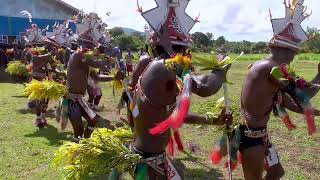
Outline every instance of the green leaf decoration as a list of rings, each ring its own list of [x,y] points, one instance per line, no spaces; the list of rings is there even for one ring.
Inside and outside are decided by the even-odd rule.
[[[20,77],[24,77],[28,76],[29,72],[28,71],[27,66],[19,61],[11,61],[8,65],[7,69],[6,70],[10,75]]]
[[[212,56],[212,59],[207,59],[195,56],[193,56],[193,64],[197,65],[198,66],[202,68],[199,70],[221,70],[225,68],[233,63],[243,55],[244,53],[242,52],[239,56],[233,59],[232,59],[228,56],[223,60],[221,61],[220,62],[216,56]]]
[[[225,125],[217,129],[221,130],[224,133],[230,132],[237,128],[239,125],[241,121],[240,107],[239,106],[235,104],[231,104],[230,108],[229,106],[231,113],[232,111],[233,117],[233,124],[229,126],[229,128]],[[210,119],[214,118],[214,119],[218,118],[221,112],[225,106],[224,100],[225,101],[224,97],[222,97],[216,101],[215,104],[214,109],[213,107],[212,111],[206,112],[205,115]]]
[[[134,170],[134,165],[141,161],[141,156],[133,153],[124,145],[129,143],[132,139],[133,134],[129,127],[124,127],[122,128],[118,128],[113,131],[109,129],[103,128],[95,130],[90,138],[81,140],[79,144],[75,143],[67,143],[62,146],[56,151],[54,159],[52,163],[53,167],[57,168],[62,166],[64,170],[67,179],[74,179],[78,180],[110,173],[114,169],[120,172],[128,172],[132,173]]]
[[[272,69],[270,74],[275,78],[279,80],[282,78],[284,78],[283,74],[280,68],[281,67],[276,67],[272,68]]]

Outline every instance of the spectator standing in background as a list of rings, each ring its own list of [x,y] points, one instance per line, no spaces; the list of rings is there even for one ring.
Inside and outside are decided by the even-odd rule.
[[[128,76],[131,74],[129,73],[133,71],[133,62],[132,62],[134,57],[131,52],[130,49],[127,49],[127,53],[125,57],[127,70]]]

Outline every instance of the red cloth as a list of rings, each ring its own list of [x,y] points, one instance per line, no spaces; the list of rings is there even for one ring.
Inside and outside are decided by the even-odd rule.
[[[131,64],[126,64],[127,68],[127,70],[128,72],[132,72],[133,70],[133,65]]]

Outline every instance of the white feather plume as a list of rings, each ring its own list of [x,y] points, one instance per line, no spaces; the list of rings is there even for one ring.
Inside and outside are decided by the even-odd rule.
[[[25,10],[20,12],[23,16],[24,15],[28,16],[30,24],[32,21],[32,14],[29,12]]]
[[[66,25],[66,28],[70,28],[69,27],[70,20],[67,20],[66,23],[65,27]]]

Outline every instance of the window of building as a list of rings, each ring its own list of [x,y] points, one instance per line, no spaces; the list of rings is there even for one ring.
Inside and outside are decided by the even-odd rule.
[[[3,35],[0,35],[0,42],[2,43],[6,43],[7,44],[8,43],[8,39],[7,36]]]

